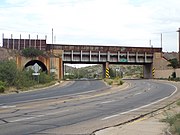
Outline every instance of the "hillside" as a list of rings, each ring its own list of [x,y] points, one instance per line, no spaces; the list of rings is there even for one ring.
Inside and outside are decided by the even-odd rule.
[[[95,65],[84,67],[79,68],[75,68],[70,66],[65,66],[65,78],[71,79],[74,78],[91,78],[102,79],[103,77],[103,69],[102,65],[98,64],[100,65]],[[119,76],[125,78],[138,78],[142,77],[143,69],[143,67],[142,66],[134,65],[110,65],[110,76],[112,77]]]
[[[5,48],[0,47],[0,60],[5,60],[10,59],[8,60],[12,59],[16,59],[16,54],[18,54],[14,51],[5,49]]]

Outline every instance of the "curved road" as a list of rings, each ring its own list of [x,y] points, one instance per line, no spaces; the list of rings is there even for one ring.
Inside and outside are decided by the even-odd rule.
[[[57,87],[50,90],[34,92],[22,94],[18,96],[17,100],[10,100],[11,96],[15,96],[16,95],[2,96],[0,98],[3,104],[7,103],[20,101],[21,102],[26,98],[29,100],[33,100],[27,98],[29,93],[30,98],[33,94],[38,94],[34,98],[41,97],[39,98],[44,98],[44,96],[41,96],[41,92],[47,92],[46,96],[51,95],[51,97],[55,96],[60,96],[60,97],[52,101],[44,100],[40,102],[34,102],[19,104],[11,104],[11,106],[4,106],[6,105],[0,107],[0,133],[4,135],[19,134],[17,135],[44,134],[60,134],[64,135],[69,134],[73,135],[82,134],[88,134],[98,129],[114,124],[115,121],[118,121],[128,116],[127,114],[135,110],[142,108],[143,106],[147,106],[173,94],[177,89],[171,85],[148,80],[128,80],[131,86],[125,90],[120,91],[118,88],[113,92],[111,92],[104,94],[99,93],[90,97],[86,96],[80,96],[76,99],[70,99],[63,101],[65,99],[61,99],[62,93],[65,95],[78,93],[83,92],[87,90],[91,91],[96,89],[105,88],[107,87],[100,81],[78,81],[68,86],[59,88]],[[62,92],[58,95],[57,89]],[[24,98],[19,98],[22,96]]]
[[[56,86],[52,88],[48,88],[43,90],[33,91],[16,94],[4,95],[0,95],[0,104],[3,105],[15,103],[19,103],[33,101],[39,100],[48,99],[65,96],[67,95],[71,95],[79,93],[88,92],[90,92],[96,90],[101,90],[109,88],[108,86],[104,85],[105,84],[101,81],[97,81],[93,80],[95,81],[81,81],[71,82],[66,86]]]

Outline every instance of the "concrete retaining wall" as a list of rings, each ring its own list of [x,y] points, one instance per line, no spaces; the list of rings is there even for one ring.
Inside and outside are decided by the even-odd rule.
[[[174,69],[168,69],[166,70],[155,70],[155,77],[153,78],[169,78],[169,76],[171,76],[174,71]],[[176,72],[176,76],[179,77],[180,77],[180,68],[175,70]]]

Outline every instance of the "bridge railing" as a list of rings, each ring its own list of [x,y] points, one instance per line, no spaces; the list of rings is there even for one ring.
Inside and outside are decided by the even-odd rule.
[[[89,52],[89,51],[96,52],[100,51],[103,52],[107,52],[109,51],[113,53],[114,52],[142,52],[152,53],[157,52],[162,52],[162,48],[158,48],[146,47],[133,47],[117,46],[100,46],[96,45],[98,46],[92,45],[76,45],[60,44],[47,44],[47,50],[55,49],[56,50],[60,50],[69,51],[73,50],[79,52],[81,51],[86,52],[86,51]]]

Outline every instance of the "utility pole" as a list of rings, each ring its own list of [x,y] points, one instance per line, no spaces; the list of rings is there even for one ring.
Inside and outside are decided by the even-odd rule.
[[[162,32],[161,34],[161,49],[162,47]]]
[[[54,69],[53,60],[53,48],[54,50],[53,41],[53,27],[52,30],[52,40],[51,49],[50,47],[51,51],[50,64],[50,69],[51,71],[49,72],[54,72],[53,69],[54,71],[53,67]]]
[[[176,31],[179,33],[179,40],[178,38],[179,42],[179,65],[180,63],[180,27],[179,30]]]
[[[53,43],[53,27],[52,29],[52,45]]]
[[[2,47],[3,47],[4,35],[4,33],[2,33]]]
[[[151,40],[149,40],[149,43],[150,47],[153,47],[151,43]]]
[[[53,33],[54,35],[53,31],[53,27],[52,29],[52,51],[53,53],[54,45],[53,47],[53,42],[54,38],[53,37],[54,37]]]

